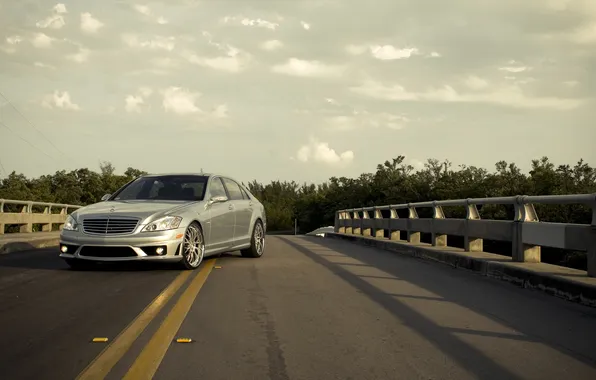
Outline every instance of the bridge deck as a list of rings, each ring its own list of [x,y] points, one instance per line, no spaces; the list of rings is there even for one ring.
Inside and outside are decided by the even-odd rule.
[[[312,237],[269,236],[266,254],[260,260],[244,259],[233,253],[214,260],[218,268],[212,270],[187,314],[174,312],[164,320],[176,302],[183,306],[185,299],[174,296],[135,341],[116,340],[121,347],[132,344],[106,378],[122,379],[138,357],[148,362],[160,359],[160,345],[146,345],[170,334],[192,338],[194,343],[172,343],[162,359],[154,379],[459,379],[596,379],[596,310],[462,271],[346,242]],[[5,379],[72,379],[106,348],[106,343],[89,343],[92,337],[109,337],[112,342],[155,297],[179,275],[179,271],[153,265],[121,266],[86,272],[68,271],[52,248],[0,255],[0,371]],[[192,288],[206,272],[192,271],[188,282]],[[179,329],[170,318],[185,317]],[[121,358],[111,347],[108,353]]]

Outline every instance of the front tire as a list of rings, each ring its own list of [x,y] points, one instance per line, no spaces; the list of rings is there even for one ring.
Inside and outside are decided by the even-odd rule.
[[[189,225],[186,231],[182,245],[182,250],[181,254],[183,258],[181,262],[184,269],[193,270],[199,267],[204,258],[205,248],[205,244],[203,232],[199,224],[194,222]]]
[[[241,254],[243,257],[254,258],[258,258],[262,256],[264,252],[265,244],[265,233],[263,225],[261,221],[257,220],[255,224],[251,238],[251,245],[248,249],[241,250]]]

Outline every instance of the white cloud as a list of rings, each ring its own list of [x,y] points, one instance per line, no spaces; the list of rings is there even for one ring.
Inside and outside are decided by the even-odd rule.
[[[429,54],[429,57],[434,58],[439,58],[443,56],[439,53],[434,51]]]
[[[524,65],[522,65],[517,62],[513,60],[512,60],[510,61],[509,62],[509,66],[500,67],[499,70],[508,72],[513,73],[518,73],[526,71],[531,70],[531,68]]]
[[[53,109],[57,108],[67,110],[80,110],[80,106],[76,104],[71,101],[70,94],[66,91],[60,91],[56,90],[53,94],[46,95],[42,101],[42,105],[44,108]]]
[[[51,69],[55,69],[55,67],[51,65],[46,64],[42,62],[34,62],[34,66],[36,67],[43,68]]]
[[[155,20],[158,24],[162,24],[163,25],[168,23],[167,19],[161,16],[156,16],[154,13],[147,5],[136,4],[132,6],[136,11]]]
[[[141,112],[141,108],[140,106],[144,103],[144,99],[140,96],[131,95],[127,95],[125,99],[125,110],[130,113],[134,112],[139,113]]]
[[[190,51],[186,51],[182,53],[182,57],[189,61],[191,63],[217,70],[233,73],[238,73],[244,71],[248,66],[252,60],[252,56],[249,54],[233,46],[220,44],[210,41],[210,44],[216,46],[220,50],[224,51],[226,55],[214,57],[201,57]]]
[[[344,66],[330,65],[315,60],[309,61],[296,58],[290,58],[286,63],[273,66],[272,71],[276,73],[294,76],[305,77],[334,77],[341,76],[344,71]]]
[[[319,142],[317,139],[311,138],[308,144],[301,146],[296,153],[296,158],[297,160],[305,163],[310,161],[318,163],[322,163],[331,166],[346,166],[353,162],[354,156],[353,151],[349,150],[343,152],[339,154],[325,142]]]
[[[530,97],[524,94],[521,88],[517,85],[502,85],[498,87],[491,88],[485,92],[463,93],[458,93],[453,87],[448,85],[438,88],[432,88],[422,92],[412,92],[408,91],[402,86],[398,84],[390,85],[373,81],[367,81],[359,86],[351,87],[350,90],[355,93],[377,99],[381,99],[391,101],[419,101],[442,102],[481,103],[499,105],[517,108],[543,108],[565,110],[575,109],[584,103],[583,99],[579,99],[548,97]]]
[[[471,89],[476,90],[480,90],[485,88],[488,87],[488,82],[484,79],[480,78],[476,76],[469,76],[465,81],[466,86],[467,86]]]
[[[172,51],[176,45],[175,41],[175,37],[154,36],[148,39],[141,39],[138,35],[130,34],[124,34],[122,37],[123,42],[130,47],[135,48],[140,48],[156,50],[163,50]]]
[[[399,130],[405,127],[405,125],[411,121],[406,116],[393,114],[384,112],[378,113],[373,113],[366,111],[358,111],[354,110],[350,115],[338,115],[325,118],[325,125],[333,130],[340,131],[353,130],[363,128],[386,128],[395,130]]]
[[[202,112],[200,108],[196,104],[196,100],[202,95],[199,93],[194,93],[180,87],[168,87],[163,93],[163,100],[162,104],[166,112],[171,112],[180,115],[185,115],[194,114]]]
[[[0,50],[1,50],[9,54],[12,54],[16,52],[16,50],[15,46],[19,44],[22,42],[22,38],[17,35],[13,35],[15,36],[9,36],[5,38],[6,44],[2,46],[0,46]]]
[[[391,45],[355,45],[351,44],[351,45],[346,46],[346,51],[353,55],[359,55],[363,54],[367,51],[375,58],[381,60],[389,60],[406,59],[418,54],[419,54],[419,50],[416,48],[402,48],[404,49],[397,48]]]
[[[14,36],[12,36],[6,37],[6,42],[12,45],[19,44],[21,41],[22,43],[22,38],[20,36],[16,35]]]
[[[310,24],[307,23],[303,21],[300,22],[302,27],[306,30],[310,30],[311,27]]]
[[[142,105],[145,104],[145,100],[153,93],[152,89],[148,87],[140,87],[137,91],[136,95],[127,95],[125,99],[125,110],[130,113],[142,113]]]
[[[410,159],[408,163],[410,165],[413,167],[414,171],[419,171],[424,169],[425,167],[425,163],[417,159]]]
[[[36,25],[39,28],[45,28],[58,29],[62,28],[65,24],[65,22],[63,16],[59,15],[52,15],[50,16],[49,16],[45,19],[37,22]]]
[[[242,16],[225,16],[221,21],[226,24],[234,22],[244,26],[251,26],[264,28],[274,30],[278,28],[280,24],[262,19],[261,18],[253,19]]]
[[[80,26],[83,31],[87,33],[96,33],[99,29],[103,27],[104,25],[102,22],[95,18],[90,14],[90,13],[86,12],[81,14]]]
[[[57,3],[53,8],[53,11],[59,14],[64,14],[68,13],[66,8],[65,4],[61,3]]]
[[[283,43],[281,41],[277,40],[269,40],[262,43],[261,43],[260,47],[261,49],[270,51],[275,50],[282,47],[283,45]]]
[[[37,22],[36,25],[39,28],[43,28],[60,29],[65,25],[65,21],[62,15],[63,14],[67,13],[66,6],[61,3],[55,5],[52,9],[54,13],[43,20]]]
[[[47,48],[51,47],[52,43],[54,40],[54,38],[50,37],[44,33],[36,33],[31,41],[31,42],[35,47],[40,48]]]
[[[90,55],[90,50],[85,48],[80,47],[78,52],[70,55],[67,55],[66,58],[77,63],[82,63],[87,62]]]
[[[405,59],[409,58],[413,55],[418,54],[418,48],[409,48],[399,49],[391,45],[375,45],[370,47],[370,51],[374,58],[381,60],[390,60]]]
[[[151,15],[151,11],[149,7],[145,5],[137,4],[136,4],[132,6],[136,11],[142,14],[149,16]]]

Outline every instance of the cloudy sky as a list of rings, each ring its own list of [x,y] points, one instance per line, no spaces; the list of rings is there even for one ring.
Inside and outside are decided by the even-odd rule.
[[[291,179],[317,182],[332,176],[355,176],[401,154],[416,167],[429,158],[448,159],[456,164],[477,165],[492,169],[496,160],[514,161],[527,170],[531,160],[547,154],[555,163],[574,163],[581,158],[596,166],[596,0],[375,0],[248,0],[88,1],[0,0],[0,90],[7,99],[0,98],[0,159],[5,172],[14,170],[33,176],[86,166],[97,170],[99,161],[111,161],[120,172],[129,166],[155,172],[200,170],[224,172],[241,180]]]

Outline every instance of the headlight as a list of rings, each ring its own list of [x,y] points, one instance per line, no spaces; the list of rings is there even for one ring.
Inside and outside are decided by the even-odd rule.
[[[78,225],[75,219],[70,215],[68,215],[64,224],[63,229],[64,230],[72,231],[76,231],[78,229]]]
[[[182,222],[182,218],[177,216],[166,216],[148,224],[143,228],[142,232],[149,232],[169,230],[178,228],[181,222]]]

